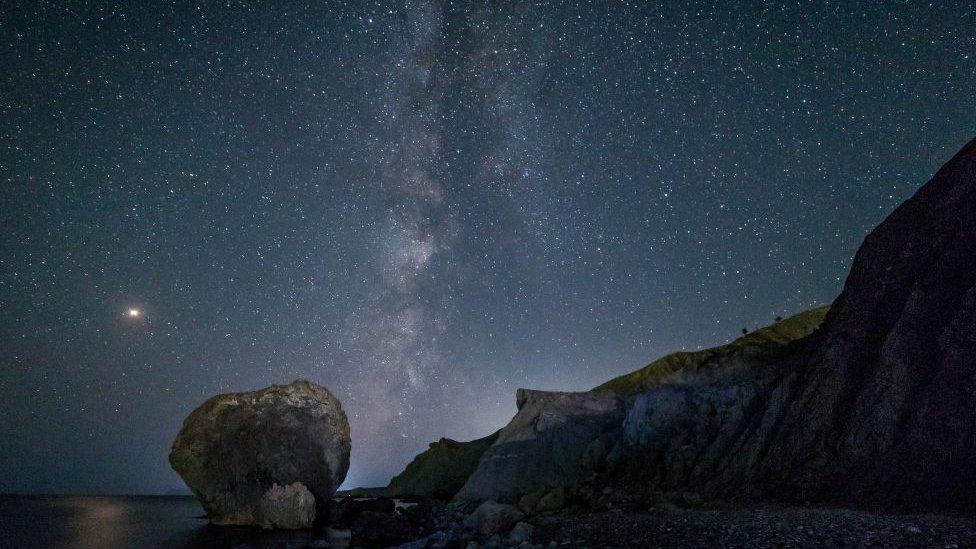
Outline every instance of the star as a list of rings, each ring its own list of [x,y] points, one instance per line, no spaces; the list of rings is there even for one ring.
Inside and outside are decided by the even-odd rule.
[[[130,308],[126,311],[126,315],[131,318],[139,318],[142,316],[142,312],[140,309],[136,308]]]

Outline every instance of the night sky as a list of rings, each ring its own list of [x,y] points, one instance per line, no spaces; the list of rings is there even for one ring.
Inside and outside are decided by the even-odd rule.
[[[127,2],[123,7],[80,2],[14,0],[0,11],[0,492],[165,492],[183,486],[166,459],[185,414],[214,394],[309,378],[339,396],[352,426],[353,454],[346,486],[383,485],[417,453],[442,436],[464,440],[488,434],[512,417],[517,387],[583,390],[674,350],[714,345],[785,315],[834,299],[862,237],[976,133],[976,16],[972,2],[701,3],[361,2]]]

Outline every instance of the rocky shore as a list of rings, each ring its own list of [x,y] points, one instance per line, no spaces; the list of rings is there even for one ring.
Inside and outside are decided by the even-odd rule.
[[[714,547],[771,548],[786,547],[935,547],[949,549],[976,546],[976,518],[970,515],[906,514],[834,508],[778,506],[743,507],[706,504],[693,494],[677,494],[654,498],[607,492],[589,505],[577,500],[562,508],[527,514],[518,507],[489,502],[476,505],[450,504],[429,500],[405,505],[383,498],[366,500],[338,499],[336,507],[345,517],[308,547],[398,547],[406,549],[456,548],[460,549],[573,547],[578,548],[671,547],[709,548]]]
[[[827,508],[762,507],[703,510],[665,509],[648,512],[607,512],[541,517],[537,522],[533,542],[543,546],[620,548],[627,547],[695,548],[866,547],[891,548],[909,548],[928,547],[950,549],[976,546],[976,519],[961,516],[884,514],[865,511]]]

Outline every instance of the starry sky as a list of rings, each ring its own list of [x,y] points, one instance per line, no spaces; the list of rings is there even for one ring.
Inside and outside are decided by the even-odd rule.
[[[183,486],[166,462],[170,445],[185,415],[213,394],[308,378],[338,395],[351,422],[354,454],[345,486],[383,485],[429,442],[444,436],[464,440],[488,434],[512,417],[516,388],[584,390],[672,351],[720,344],[741,331],[834,299],[862,237],[976,133],[976,16],[972,2],[364,2],[97,2],[14,0],[0,10],[0,492],[163,493]]]

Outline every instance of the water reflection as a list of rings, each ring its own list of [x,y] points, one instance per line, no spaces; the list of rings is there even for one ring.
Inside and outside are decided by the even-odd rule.
[[[292,547],[305,547],[311,540],[310,531],[266,532],[258,528],[210,526],[199,505],[193,497],[41,496],[0,496],[0,546],[17,548],[100,548],[113,547],[220,548],[249,547],[254,549]]]
[[[69,546],[76,547],[82,547],[90,544],[95,540],[108,546],[119,546],[126,541],[125,529],[134,527],[132,517],[127,516],[128,512],[127,507],[119,499],[102,497],[92,498],[81,498],[74,497],[63,500],[54,500],[53,505],[59,507],[62,514],[70,519],[67,531],[72,538]]]

